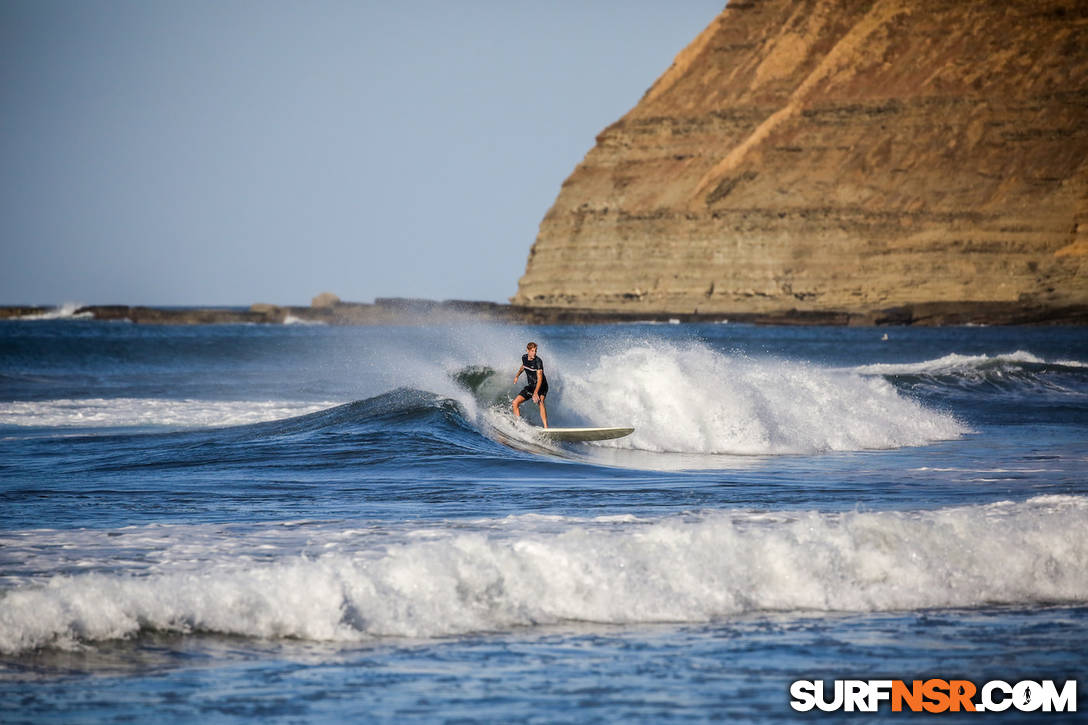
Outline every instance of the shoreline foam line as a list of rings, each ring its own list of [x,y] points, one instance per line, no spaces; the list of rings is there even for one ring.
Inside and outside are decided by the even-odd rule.
[[[187,399],[177,400],[153,398],[89,398],[85,399],[61,399],[38,401],[13,401],[0,403],[0,425],[30,428],[40,427],[55,428],[82,427],[88,428],[162,426],[180,428],[212,428],[251,424],[294,417],[323,410],[339,404],[335,402],[263,401],[222,401]]]

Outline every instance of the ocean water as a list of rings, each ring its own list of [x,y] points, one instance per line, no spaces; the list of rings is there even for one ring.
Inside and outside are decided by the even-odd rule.
[[[790,709],[789,686],[797,679],[1077,680],[1083,701],[1088,670],[1088,331],[1083,328],[806,328],[712,325],[330,327],[306,325],[157,327],[61,318],[0,323],[0,719],[4,722],[315,722],[382,721],[597,722],[735,719],[774,722],[819,716]],[[633,425],[632,437],[595,444],[553,444],[538,436],[535,405],[517,422],[508,411],[520,356],[530,338],[538,343],[551,386],[548,408],[552,425]],[[965,719],[1065,722],[1078,715],[1013,711],[996,716],[960,715]]]

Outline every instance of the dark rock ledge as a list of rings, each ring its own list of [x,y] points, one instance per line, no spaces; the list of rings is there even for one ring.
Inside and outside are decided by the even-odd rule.
[[[864,312],[791,310],[773,313],[686,313],[600,310],[512,305],[489,302],[450,300],[444,301],[398,298],[379,298],[373,303],[336,302],[319,306],[282,306],[258,303],[248,308],[181,308],[111,305],[90,305],[75,310],[74,315],[81,318],[102,321],[126,321],[139,324],[254,324],[321,323],[333,325],[409,325],[488,321],[532,325],[571,324],[576,325],[648,322],[728,322],[771,325],[891,326],[1002,325],[1088,325],[1088,304],[1058,308],[999,302],[929,303]],[[0,319],[31,318],[55,312],[54,308],[30,306],[0,307]]]

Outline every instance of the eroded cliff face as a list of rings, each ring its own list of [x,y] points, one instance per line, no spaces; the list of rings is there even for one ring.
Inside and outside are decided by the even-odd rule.
[[[686,48],[631,112],[597,136],[597,144],[564,184],[536,239],[513,303],[531,306],[692,313],[780,312],[786,310],[872,310],[930,302],[998,302],[1050,307],[1088,304],[1088,2],[1067,0],[941,1],[764,0],[732,3]]]

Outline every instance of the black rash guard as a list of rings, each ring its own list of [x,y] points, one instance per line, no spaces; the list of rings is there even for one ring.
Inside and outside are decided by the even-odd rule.
[[[539,392],[540,395],[546,395],[548,388],[548,384],[544,369],[542,358],[538,354],[533,360],[529,360],[527,353],[522,355],[522,365],[525,369],[527,386],[522,390],[523,396],[525,391],[529,391],[528,395],[523,397],[531,398],[533,393],[536,389],[538,372],[542,380]]]

